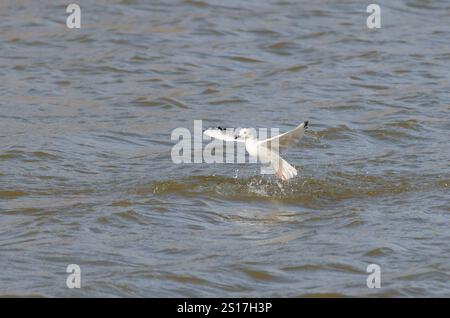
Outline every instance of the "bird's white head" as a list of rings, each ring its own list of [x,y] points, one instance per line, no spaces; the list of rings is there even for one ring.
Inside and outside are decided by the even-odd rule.
[[[236,134],[235,139],[239,139],[244,140],[252,138],[256,137],[255,136],[252,130],[248,128],[243,128],[239,130],[237,136]]]

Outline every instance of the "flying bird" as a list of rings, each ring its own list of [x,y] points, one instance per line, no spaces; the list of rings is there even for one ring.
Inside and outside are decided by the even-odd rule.
[[[229,129],[220,127],[214,128],[210,128],[204,131],[204,134],[210,137],[226,141],[245,142],[245,148],[249,155],[257,158],[261,163],[270,165],[275,171],[277,177],[284,181],[292,178],[297,175],[297,170],[279,155],[278,150],[283,150],[295,144],[303,137],[304,133],[308,126],[308,121],[305,121],[292,130],[276,136],[263,140],[258,140],[252,129],[248,128],[234,129]]]

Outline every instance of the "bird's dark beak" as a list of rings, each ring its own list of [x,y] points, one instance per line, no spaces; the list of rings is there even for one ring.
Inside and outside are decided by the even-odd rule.
[[[234,139],[236,140],[238,137],[237,135]]]

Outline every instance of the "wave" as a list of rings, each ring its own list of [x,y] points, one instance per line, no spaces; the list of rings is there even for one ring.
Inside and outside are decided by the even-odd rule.
[[[151,194],[161,196],[169,195],[192,196],[201,196],[219,199],[240,201],[257,200],[265,200],[269,201],[281,200],[285,203],[301,203],[306,204],[331,203],[343,200],[390,196],[417,190],[419,186],[422,190],[426,188],[423,183],[416,185],[412,178],[390,175],[376,176],[364,174],[355,174],[340,172],[336,172],[320,178],[306,176],[295,179],[285,183],[274,178],[259,176],[244,178],[237,178],[218,176],[192,176],[174,180],[164,180],[156,181],[148,185],[137,188],[136,192],[141,195]],[[435,187],[437,183],[430,183],[429,187]]]

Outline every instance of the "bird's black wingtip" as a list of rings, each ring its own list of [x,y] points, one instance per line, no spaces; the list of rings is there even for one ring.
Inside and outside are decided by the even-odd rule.
[[[305,121],[304,123],[304,127],[305,129],[308,128],[309,121]]]

